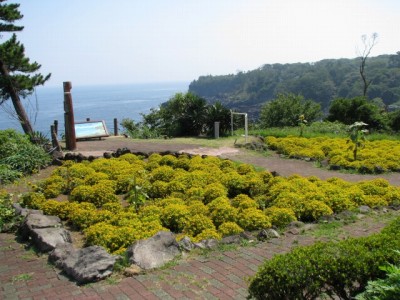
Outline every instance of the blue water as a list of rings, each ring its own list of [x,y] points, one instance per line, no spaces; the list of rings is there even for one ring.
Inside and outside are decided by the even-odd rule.
[[[93,120],[104,120],[111,135],[114,131],[114,118],[118,118],[118,125],[125,118],[129,118],[137,121],[141,121],[141,113],[148,113],[151,108],[157,108],[162,103],[167,101],[179,92],[187,92],[189,83],[187,82],[177,82],[175,83],[160,83],[116,85],[82,86],[72,87],[71,91],[73,103],[75,122],[85,121],[87,117]],[[24,105],[35,131],[40,131],[49,137],[50,135],[50,126],[54,123],[54,119],[59,121],[59,133],[63,133],[64,129],[63,88],[61,84],[60,87],[37,87],[36,93],[23,100]],[[21,127],[13,115],[13,110],[11,100],[0,106],[0,130],[11,128],[22,131]]]

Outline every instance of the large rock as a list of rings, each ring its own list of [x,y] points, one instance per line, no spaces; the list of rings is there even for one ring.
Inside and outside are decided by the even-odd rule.
[[[71,244],[64,244],[59,246],[50,253],[49,260],[54,263],[57,267],[61,269],[74,280],[80,284],[98,281],[107,277],[112,274],[114,266],[119,257],[114,255],[110,255],[103,247],[97,246],[92,246],[80,249],[74,249]]]
[[[71,237],[69,232],[62,227],[61,221],[58,217],[54,216],[49,216],[43,215],[39,213],[28,213],[26,216],[24,221],[21,226],[20,230],[21,236],[25,239],[31,238],[33,243],[39,251],[43,252],[47,252],[52,250],[59,244],[72,243]]]
[[[157,233],[157,234],[150,238],[145,240],[140,240],[136,242],[129,247],[127,251],[130,263],[137,265],[141,268],[145,270],[151,269],[158,268],[162,266],[173,259],[180,254],[179,246],[177,242],[173,233],[165,231],[161,231]]]

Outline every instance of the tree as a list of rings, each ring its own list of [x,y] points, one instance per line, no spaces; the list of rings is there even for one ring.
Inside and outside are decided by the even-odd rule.
[[[298,120],[301,115],[310,122],[314,121],[322,116],[321,105],[311,100],[306,100],[302,95],[286,94],[279,94],[275,100],[268,102],[261,108],[260,122],[262,127],[275,127],[294,126],[298,126]]]
[[[207,106],[206,117],[206,129],[209,135],[211,135],[213,131],[215,122],[220,122],[219,130],[220,130],[221,135],[224,135],[228,133],[231,127],[231,113],[229,109],[224,106],[219,102],[216,102],[215,104]]]
[[[372,82],[372,80],[368,80],[365,73],[365,68],[367,59],[371,52],[373,47],[375,46],[377,42],[378,35],[377,33],[373,33],[369,39],[368,39],[366,35],[362,35],[363,50],[359,53],[360,55],[360,63],[359,70],[363,83],[363,96],[366,97],[368,88]]]
[[[43,84],[50,78],[51,74],[45,76],[36,72],[40,69],[41,65],[36,62],[31,63],[29,58],[25,57],[25,48],[18,40],[14,32],[10,39],[0,45],[0,71],[1,75],[0,82],[0,105],[9,99],[12,101],[16,114],[24,132],[33,138],[34,131],[26,112],[21,102],[20,97],[25,97],[33,93],[35,87]],[[15,21],[22,19],[23,15],[18,10],[20,4],[4,4],[5,0],[0,0],[0,32],[12,32],[21,31],[24,27],[14,25]]]
[[[361,121],[367,123],[371,129],[385,129],[387,125],[387,119],[386,115],[382,113],[381,109],[373,103],[368,101],[365,97],[360,97],[350,99],[342,98],[338,98],[332,101],[327,118],[327,120],[333,122],[338,121],[347,125],[351,125],[355,122]]]
[[[157,128],[162,135],[173,136],[197,136],[202,132],[205,126],[207,111],[207,104],[204,99],[190,93],[178,93],[167,102],[162,104],[158,110],[153,108],[148,115],[142,115],[143,119],[143,124],[153,130]]]

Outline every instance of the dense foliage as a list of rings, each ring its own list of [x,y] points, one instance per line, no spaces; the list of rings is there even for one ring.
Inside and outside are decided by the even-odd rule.
[[[327,118],[328,121],[337,121],[349,125],[355,122],[361,121],[368,124],[368,128],[377,129],[386,129],[388,121],[385,113],[383,109],[378,107],[377,105],[363,97],[354,97],[356,98],[348,99],[340,98],[333,100],[330,106],[329,111]]]
[[[297,126],[301,117],[310,122],[315,121],[322,116],[320,105],[312,100],[306,100],[302,95],[286,94],[279,94],[275,100],[265,103],[261,110],[260,121],[260,125],[262,128],[273,127]]]
[[[390,300],[398,298],[400,294],[400,264],[398,260],[397,264],[386,264],[380,267],[381,270],[386,272],[386,277],[370,281],[369,281],[365,291],[354,298],[357,300]],[[400,252],[396,251],[398,255]]]
[[[152,109],[149,114],[142,114],[143,122],[137,123],[125,118],[121,124],[129,136],[136,138],[149,138],[161,136],[175,137],[182,136],[198,136],[202,134],[212,135],[214,131],[214,122],[220,122],[220,134],[223,135],[227,133],[231,127],[231,116],[229,110],[218,102],[211,105],[207,104],[206,100],[190,93],[177,93],[170,100],[163,104],[157,109]]]
[[[20,220],[20,217],[16,216],[14,210],[13,205],[12,207],[13,201],[11,195],[4,190],[0,190],[0,232],[5,232],[10,231],[16,229],[16,225],[18,225]]]
[[[278,64],[268,64],[251,71],[228,75],[216,76],[202,76],[192,82],[189,87],[189,91],[212,102],[219,101],[231,108],[240,108],[244,111],[258,113],[262,104],[273,99],[280,93],[288,93],[301,94],[307,99],[311,99],[321,104],[322,110],[327,111],[331,100],[337,98],[353,98],[363,94],[363,84],[359,72],[359,58],[352,59],[328,59],[312,63]],[[398,84],[400,80],[400,53],[393,55],[384,55],[368,58],[366,69],[369,78],[372,82],[369,87],[367,97],[370,99],[381,98],[386,105],[400,102],[400,88]]]
[[[396,219],[380,233],[365,238],[349,239],[337,243],[333,242],[324,243],[320,242],[308,247],[299,247],[286,254],[274,256],[271,260],[266,261],[259,269],[256,275],[252,277],[249,288],[250,297],[257,299],[319,299],[324,296],[328,296],[334,299],[353,299],[355,295],[364,290],[369,280],[383,277],[384,275],[380,267],[388,262],[393,263],[398,260],[397,255],[393,250],[400,248],[400,237],[398,233],[400,226],[400,219]],[[397,298],[369,298],[364,299],[393,299]]]
[[[34,191],[24,195],[22,199],[22,205],[42,209],[46,214],[57,215],[78,229],[83,230],[88,245],[98,244],[115,253],[121,253],[135,240],[150,237],[160,230],[170,230],[182,236],[186,235],[197,241],[210,237],[217,238],[247,230],[255,230],[273,226],[282,227],[294,220],[313,221],[323,216],[364,205],[371,207],[400,204],[400,189],[389,185],[386,180],[380,179],[352,184],[336,178],[324,181],[314,177],[306,178],[294,175],[288,178],[274,177],[267,171],[257,172],[252,166],[212,157],[202,158],[198,156],[191,158],[185,155],[178,156],[153,154],[147,159],[131,154],[126,154],[117,158],[96,160],[92,162],[77,163],[67,162],[53,172],[51,176],[33,187]],[[69,201],[51,200],[61,194],[69,194]]]
[[[347,169],[357,170],[361,173],[379,173],[387,171],[400,172],[400,141],[385,140],[367,141],[363,142],[364,148],[359,150],[355,161],[353,151],[349,151],[349,139],[341,138],[329,138],[325,137],[309,138],[288,136],[290,137],[276,138],[271,136],[266,138],[266,142],[269,148],[287,156],[291,158],[309,158],[320,161],[327,159],[329,164]]]
[[[17,179],[24,174],[30,174],[49,164],[50,160],[50,156],[44,151],[42,147],[32,144],[28,136],[19,133],[14,130],[0,130],[0,184],[3,184],[11,182]]]

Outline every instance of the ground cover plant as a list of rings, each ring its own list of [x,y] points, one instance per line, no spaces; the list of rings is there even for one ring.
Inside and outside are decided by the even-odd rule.
[[[365,205],[372,207],[399,204],[400,191],[398,187],[390,186],[386,180],[380,179],[352,184],[336,178],[323,181],[315,177],[306,178],[295,175],[287,178],[274,176],[268,171],[255,171],[253,166],[212,157],[203,158],[199,156],[190,157],[186,155],[178,156],[153,154],[147,159],[131,154],[126,154],[117,158],[107,159],[103,158],[90,162],[76,163],[69,161],[54,170],[51,176],[36,185],[32,185],[33,191],[23,195],[21,201],[24,206],[42,209],[46,214],[56,215],[84,233],[87,245],[102,245],[111,253],[123,253],[128,246],[136,240],[150,237],[160,230],[170,230],[182,237],[187,234],[194,242],[207,238],[218,238],[239,233],[244,230],[256,230],[273,226],[282,227],[294,220],[314,221],[323,216]],[[61,200],[61,194],[68,195],[68,200]]]
[[[346,169],[356,170],[361,173],[379,173],[391,171],[394,172],[399,172],[400,168],[400,141],[390,140],[385,140],[363,141],[363,149],[358,149],[356,159],[354,159],[354,151],[349,151],[349,140],[345,138],[332,138],[324,137],[308,138],[291,136],[279,138],[268,136],[265,140],[269,148],[287,156],[291,158],[310,158],[318,161],[327,160],[331,166],[337,166]]]

